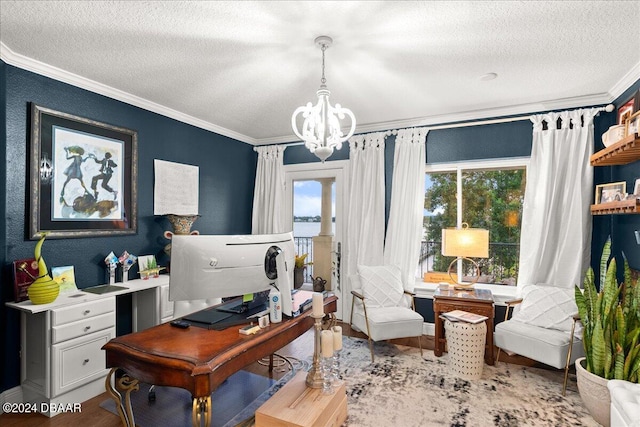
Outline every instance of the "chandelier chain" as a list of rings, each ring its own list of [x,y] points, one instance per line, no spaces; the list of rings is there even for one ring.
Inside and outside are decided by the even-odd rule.
[[[322,52],[322,73],[321,84],[324,85],[325,85],[326,81],[325,74],[325,52],[327,48],[327,46],[326,44],[322,44],[321,48]]]

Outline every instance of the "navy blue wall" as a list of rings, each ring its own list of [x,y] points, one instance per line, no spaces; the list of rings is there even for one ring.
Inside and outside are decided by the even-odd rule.
[[[531,152],[532,140],[532,123],[528,120],[513,122],[457,128],[443,129],[429,131],[427,135],[426,154],[428,163],[464,161],[497,158],[529,156]]]
[[[257,156],[250,145],[60,82],[2,63],[2,90],[6,129],[6,155],[3,150],[0,159],[7,169],[0,179],[0,189],[7,190],[1,223],[0,239],[5,239],[0,257],[3,266],[0,316],[7,325],[0,330],[0,346],[2,350],[2,391],[19,384],[19,317],[17,311],[5,308],[4,302],[13,300],[11,269],[6,264],[16,259],[32,257],[35,243],[26,239],[27,173],[29,130],[29,103],[33,102],[52,109],[135,130],[138,134],[138,233],[134,236],[47,240],[43,247],[43,255],[49,267],[71,265],[75,267],[77,285],[81,288],[105,283],[106,277],[103,259],[111,251],[119,255],[125,250],[136,255],[156,254],[161,265],[166,265],[166,257],[162,250],[167,241],[162,236],[163,231],[170,228],[167,219],[153,215],[153,184],[154,180],[153,159],[159,159],[200,166],[200,217],[193,227],[204,234],[243,234],[251,232],[251,216]],[[125,316],[126,308],[117,316]]]
[[[6,93],[5,77],[6,67],[4,62],[0,61],[0,165],[4,166],[0,169],[0,195],[6,194],[6,176],[4,164],[6,166],[6,148],[7,144],[6,135],[5,105]],[[14,385],[19,374],[14,374],[7,380],[7,372],[9,367],[16,371],[19,365],[11,364],[7,365],[7,359],[15,360],[15,356],[17,349],[17,336],[13,327],[10,342],[3,336],[1,341],[3,349],[0,353],[0,391],[3,391],[10,386]],[[5,273],[7,261],[6,254],[7,249],[6,240],[6,215],[0,214],[0,306],[5,301],[11,300],[13,296],[12,289],[5,279],[6,275]],[[8,331],[8,314],[4,308],[0,308],[0,331]],[[0,212],[5,213],[5,197],[0,197]],[[15,312],[11,319],[17,319]]]
[[[592,245],[592,262],[596,275],[599,275],[599,263],[602,247],[608,236],[612,236],[612,250],[617,260],[618,265],[622,265],[622,252],[626,256],[632,268],[640,270],[640,247],[635,241],[634,230],[640,230],[640,215],[607,215],[594,217],[594,223]],[[627,193],[633,193],[635,180],[640,178],[640,160],[627,165],[595,168],[594,179],[595,184],[626,181]],[[616,124],[617,112],[606,115],[601,122],[600,127],[595,129],[596,141],[596,151],[604,148],[600,136],[612,125]],[[616,109],[640,91],[640,79],[613,102]],[[619,281],[623,280],[621,267],[619,269]],[[636,105],[637,109],[640,105]]]

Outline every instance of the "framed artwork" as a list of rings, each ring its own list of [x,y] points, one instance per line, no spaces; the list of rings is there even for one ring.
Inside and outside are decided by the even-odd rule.
[[[640,126],[639,128],[640,120],[640,111],[637,111],[637,112],[631,115],[626,121],[625,132],[625,136],[629,136],[628,135],[640,133]]]
[[[616,201],[623,201],[626,197],[626,181],[621,181],[623,182],[619,182],[604,184],[596,185],[595,200],[595,204],[615,202]]]
[[[625,124],[627,119],[629,119],[634,113],[640,109],[640,90],[636,94],[626,101],[618,108],[617,115],[618,119],[616,124]]]
[[[640,197],[640,178],[639,178],[635,180],[634,191],[634,193],[633,194],[638,197]]]
[[[46,108],[32,103],[31,109],[30,194],[30,213],[29,238],[36,241],[44,231],[48,233],[48,238],[69,238],[137,234],[137,132]]]

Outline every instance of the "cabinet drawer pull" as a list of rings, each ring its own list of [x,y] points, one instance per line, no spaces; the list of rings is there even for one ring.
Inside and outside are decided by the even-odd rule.
[[[86,315],[90,313],[90,310],[88,309],[84,311],[83,314]]]
[[[83,364],[84,365],[88,364],[90,360],[91,359],[86,358],[88,359],[84,359]]]
[[[86,326],[84,329],[85,332],[90,330],[91,328],[91,326]]]

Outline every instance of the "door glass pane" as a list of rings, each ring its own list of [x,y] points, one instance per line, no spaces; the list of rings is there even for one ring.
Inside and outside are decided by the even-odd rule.
[[[293,183],[293,214],[294,222],[293,227],[294,241],[297,255],[308,254],[305,262],[311,263],[313,259],[313,245],[312,238],[320,234],[321,228],[322,184],[316,180],[295,180]],[[335,205],[336,183],[333,182],[331,192],[331,232],[335,235]],[[313,275],[313,265],[308,265],[305,270],[304,275],[304,283],[310,283]]]

